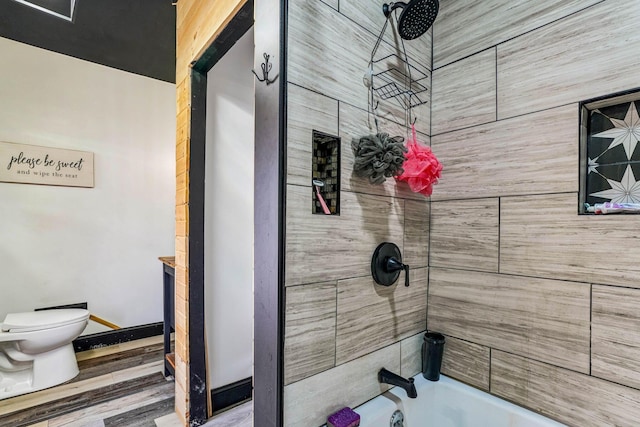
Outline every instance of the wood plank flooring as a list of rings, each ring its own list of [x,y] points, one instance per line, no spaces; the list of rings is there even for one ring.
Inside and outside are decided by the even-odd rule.
[[[162,337],[154,337],[134,342],[85,352],[77,354],[80,374],[71,381],[56,387],[0,401],[0,426],[23,427],[113,427],[117,426],[138,427],[156,427],[155,419],[174,413],[174,383],[165,379],[162,374]]]
[[[174,382],[162,376],[163,360],[162,336],[77,353],[80,374],[69,382],[52,388],[0,401],[0,427],[183,427],[174,411]],[[249,401],[213,417],[204,427],[252,427],[253,404]]]
[[[220,414],[215,416],[201,427],[253,427],[253,401],[248,401],[237,406]],[[176,413],[172,413],[157,419],[155,421],[157,427],[183,427]],[[38,426],[30,426],[33,427],[40,427]]]

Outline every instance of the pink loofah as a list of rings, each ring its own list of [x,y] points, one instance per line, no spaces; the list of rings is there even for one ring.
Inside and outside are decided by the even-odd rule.
[[[406,159],[402,165],[404,172],[400,175],[396,177],[396,181],[404,181],[408,183],[412,191],[428,196],[432,195],[432,186],[437,183],[442,171],[443,167],[431,150],[430,147],[421,145],[417,140],[415,126],[412,124],[412,139],[407,141],[407,147],[408,151],[405,155]]]

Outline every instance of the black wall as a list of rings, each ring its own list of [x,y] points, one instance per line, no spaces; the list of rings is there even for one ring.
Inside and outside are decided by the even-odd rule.
[[[50,15],[11,0],[0,0],[0,36],[85,60],[164,81],[175,83],[175,32],[176,12],[171,0],[76,0],[73,23]],[[41,65],[46,73],[46,64]]]

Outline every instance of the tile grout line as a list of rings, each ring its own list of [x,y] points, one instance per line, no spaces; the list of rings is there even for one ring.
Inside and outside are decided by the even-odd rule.
[[[501,272],[501,217],[501,211],[502,213],[501,204],[502,198],[498,196],[498,225],[497,229],[498,235],[498,248],[497,271],[499,275]]]
[[[334,330],[334,360],[333,367],[334,369],[337,365],[337,345],[338,323],[338,287],[340,279],[336,279],[335,282],[335,308],[336,306],[334,318],[335,323]]]
[[[590,316],[589,327],[589,376],[592,376],[593,352],[592,344],[593,334],[592,327],[593,329],[593,282],[590,285],[590,313],[589,311]]]
[[[499,116],[498,113],[498,62],[497,45],[495,48],[495,121],[497,121]]]
[[[491,382],[492,376],[492,349],[493,348],[489,347],[489,374],[488,381],[489,379],[488,390],[490,394],[491,392],[491,386],[492,380]]]
[[[461,61],[479,53],[484,52],[494,47],[497,49],[498,46],[505,44],[511,41],[556,23],[580,13],[584,11],[594,7],[599,4],[606,0],[601,0],[588,6],[586,6],[581,9],[575,11],[568,14],[519,34],[512,37],[496,43],[469,54],[465,56],[447,63],[440,65],[436,68],[438,70]],[[433,63],[432,66],[433,69]]]
[[[456,132],[469,130],[478,127],[486,126],[492,124],[517,118],[521,118],[529,115],[533,115],[538,113],[547,112],[551,110],[558,109],[580,103],[580,101],[574,101],[543,108],[536,110],[518,114],[511,116],[499,118],[498,117],[494,120],[470,125],[445,131],[431,136],[431,138],[436,138],[445,135],[451,134]]]
[[[339,282],[342,278],[337,278],[334,280],[335,286],[335,302],[334,325],[334,353],[333,368],[337,367],[337,346],[338,324],[338,290]],[[341,101],[337,100],[337,134],[339,137],[341,133],[340,120]],[[340,191],[346,191],[341,188]],[[342,166],[340,164],[340,169]]]

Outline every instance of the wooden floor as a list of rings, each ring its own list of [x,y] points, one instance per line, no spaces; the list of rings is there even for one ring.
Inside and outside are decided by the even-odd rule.
[[[249,401],[226,411],[215,416],[201,427],[253,427],[253,402]],[[183,426],[175,412],[155,420],[157,427],[183,427]]]
[[[71,381],[56,387],[0,401],[0,427],[183,427],[174,411],[174,382],[166,379],[162,376],[163,360],[162,336],[78,353],[79,375]],[[253,402],[249,401],[213,417],[202,427],[252,427]]]
[[[80,373],[75,379],[60,386],[0,401],[0,427],[113,427],[117,426],[138,427],[157,427],[155,420],[174,413],[174,383],[165,379],[162,374],[163,353],[161,336],[145,339],[77,354]]]

